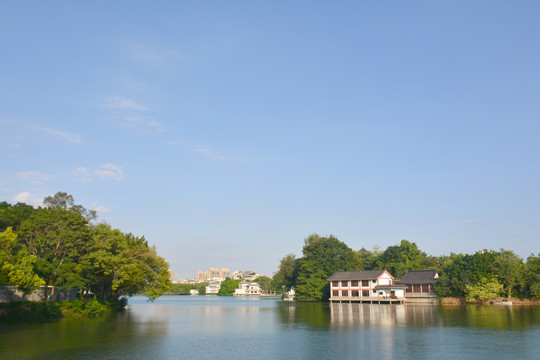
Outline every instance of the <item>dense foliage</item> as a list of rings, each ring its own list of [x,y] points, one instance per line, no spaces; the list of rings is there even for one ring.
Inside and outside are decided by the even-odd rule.
[[[386,269],[398,280],[408,270],[436,269],[440,275],[439,280],[435,287],[436,294],[443,297],[465,297],[469,300],[482,300],[504,296],[509,297],[514,296],[526,298],[540,298],[540,256],[531,255],[526,263],[512,251],[503,249],[496,251],[481,250],[473,254],[452,254],[438,257],[430,256],[418,249],[416,244],[405,240],[380,252],[377,246],[371,251],[362,250],[355,253],[347,246],[333,237],[323,238],[315,234],[306,239],[302,258],[296,258],[294,254],[288,254],[281,260],[278,271],[274,274],[273,281],[283,293],[294,287],[299,301],[320,301],[328,297],[328,285],[327,278],[337,271]]]
[[[0,203],[0,261],[3,265],[0,269],[0,285],[14,285],[27,290],[45,285],[46,298],[53,297],[58,289],[77,289],[84,302],[91,298],[95,298],[101,301],[117,301],[121,296],[144,292],[152,300],[169,289],[170,285],[167,262],[157,254],[155,247],[150,246],[144,237],[137,237],[131,234],[126,234],[106,224],[93,224],[96,214],[74,203],[72,196],[65,193],[59,193],[44,200],[45,207],[34,208],[23,204],[11,205],[5,202]]]
[[[208,282],[202,282],[200,283],[193,284],[179,283],[173,283],[171,286],[170,292],[174,294],[190,294],[191,289],[192,290],[198,290],[198,294],[201,295],[205,295],[206,290],[206,286],[208,286]]]
[[[296,259],[292,255],[288,255],[282,260],[279,271],[274,278],[282,283],[283,289],[295,288],[297,299],[303,301],[320,301],[329,298],[329,287],[327,278],[337,271],[354,270],[362,270],[362,264],[360,256],[345,244],[331,235],[328,237],[322,237],[316,234],[311,234],[305,241],[302,258]]]
[[[239,286],[240,280],[235,280],[227,278],[227,279],[221,282],[221,285],[219,290],[217,294],[219,296],[233,296],[233,295],[235,291]]]

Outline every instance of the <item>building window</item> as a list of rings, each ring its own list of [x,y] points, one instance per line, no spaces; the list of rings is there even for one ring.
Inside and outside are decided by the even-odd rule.
[[[341,293],[342,291],[342,296],[343,296],[347,297],[349,293],[348,290],[342,290]]]
[[[351,296],[354,297],[359,297],[359,291],[357,290],[352,290],[351,292]]]
[[[368,280],[362,280],[362,287],[366,287],[369,286]]]
[[[341,281],[341,286],[344,287],[348,287],[348,281]]]
[[[375,295],[377,291],[378,290],[373,289],[372,293],[373,292]]]
[[[337,290],[333,290],[332,292],[332,296],[336,297],[339,296],[339,291]]]
[[[332,281],[332,287],[338,287],[339,286],[339,282],[337,281]]]
[[[408,293],[412,293],[412,285],[408,285],[406,289],[407,294]]]
[[[365,297],[369,297],[369,290],[362,290],[362,296]]]
[[[351,281],[351,287],[358,287],[358,281]]]
[[[376,282],[376,280],[372,280],[372,283],[375,284]]]

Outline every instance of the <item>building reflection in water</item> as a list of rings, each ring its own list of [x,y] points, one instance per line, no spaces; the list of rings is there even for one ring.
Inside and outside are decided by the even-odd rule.
[[[330,321],[332,325],[369,325],[392,326],[398,325],[419,326],[425,326],[436,325],[438,322],[437,307],[433,305],[404,304],[400,305],[376,304],[346,303],[330,303]]]

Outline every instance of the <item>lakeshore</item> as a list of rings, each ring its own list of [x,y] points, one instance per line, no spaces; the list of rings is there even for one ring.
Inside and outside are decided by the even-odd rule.
[[[453,359],[471,358],[476,359],[509,358],[534,359],[540,350],[537,340],[540,336],[540,306],[503,307],[474,305],[446,306],[412,304],[394,305],[285,302],[275,298],[262,297],[164,296],[151,303],[141,296],[129,298],[129,305],[125,312],[111,314],[98,318],[67,318],[28,324],[22,323],[0,324],[0,351],[4,360],[45,358],[66,359],[145,359],[149,358],[244,359],[272,359],[288,357],[299,359],[347,359],[361,353],[366,357],[385,359],[410,359],[443,357]]]

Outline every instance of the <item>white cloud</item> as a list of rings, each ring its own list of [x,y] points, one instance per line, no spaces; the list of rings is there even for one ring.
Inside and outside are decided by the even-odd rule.
[[[77,167],[73,172],[72,174],[81,182],[88,182],[92,181],[92,176],[86,167]]]
[[[170,49],[158,49],[154,47],[139,42],[129,41],[127,45],[128,50],[133,58],[137,61],[143,64],[153,66],[162,66],[172,61],[178,60],[184,58],[177,51]]]
[[[232,155],[224,155],[216,152],[205,146],[197,145],[188,142],[178,141],[172,141],[167,143],[172,146],[176,146],[178,145],[192,152],[197,153],[205,157],[218,160],[225,161],[235,162],[236,161],[244,161],[243,158]]]
[[[113,96],[105,99],[105,103],[104,107],[108,108],[117,109],[128,110],[145,111],[149,109],[145,106],[130,99],[120,96]]]
[[[37,171],[28,171],[26,172],[20,172],[15,174],[15,178],[19,180],[28,182],[36,184],[43,184],[43,182],[50,180],[54,178],[54,176],[48,175],[43,174]]]
[[[52,129],[45,127],[38,127],[37,129],[41,131],[45,132],[54,136],[59,137],[71,143],[81,144],[82,143],[81,136],[74,134],[61,131]]]
[[[123,180],[123,170],[121,166],[115,165],[111,163],[107,163],[102,165],[98,168],[98,169],[94,171],[94,176],[95,175],[100,178],[107,179],[112,179],[118,181]]]
[[[109,213],[112,212],[111,210],[102,205],[98,206],[95,203],[91,205],[91,209],[95,211],[99,214],[105,213]]]
[[[44,205],[43,204],[43,200],[42,198],[32,194],[29,192],[21,192],[13,197],[13,201],[17,203],[25,203],[29,205],[31,205],[35,207]]]
[[[128,128],[135,128],[146,129],[150,131],[161,132],[168,131],[162,124],[151,117],[136,113],[131,114],[125,114],[117,117],[117,125],[121,127]]]

